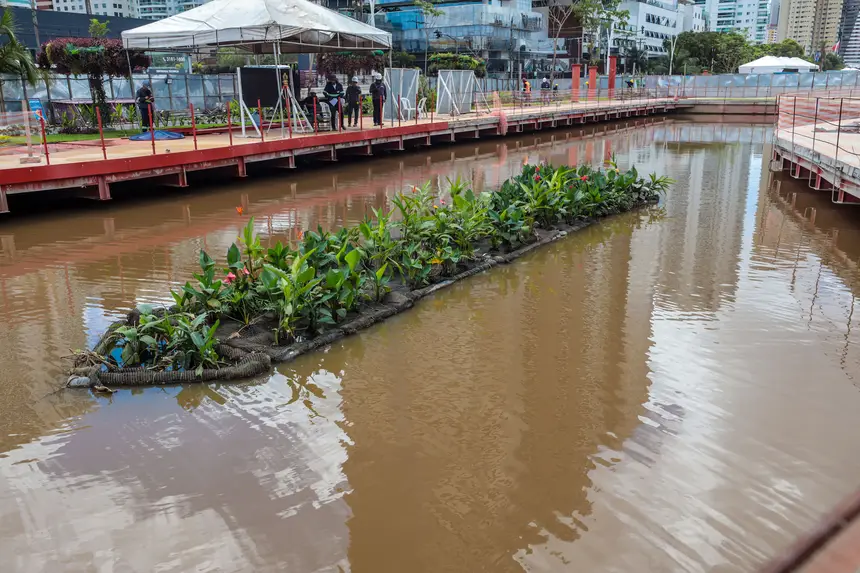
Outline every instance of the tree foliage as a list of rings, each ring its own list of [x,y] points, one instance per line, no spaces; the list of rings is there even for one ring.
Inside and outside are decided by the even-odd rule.
[[[27,48],[16,38],[16,28],[12,11],[5,9],[0,9],[0,37],[6,36],[6,40],[0,48],[0,73],[7,73],[17,75],[26,79],[31,85],[35,85],[39,75],[38,70]]]
[[[113,77],[129,77],[129,60],[134,72],[142,71],[149,67],[151,59],[140,50],[125,50],[121,40],[104,38],[59,38],[43,43],[36,62],[40,68],[65,75],[86,75],[94,102],[99,108],[103,117],[109,117],[109,107],[106,102],[106,97],[103,84],[104,76]]]
[[[90,37],[95,38],[102,38],[106,37],[109,31],[108,27],[109,21],[106,21],[103,23],[98,20],[94,18],[90,20],[88,30]]]
[[[362,71],[381,70],[385,67],[386,61],[384,55],[373,53],[363,53],[359,54],[342,52],[344,53],[322,53],[317,58],[317,69],[321,74],[338,73],[353,75]]]
[[[443,53],[436,53],[429,57],[429,73],[435,75],[440,70],[473,70],[476,77],[481,78],[486,77],[486,62],[482,59],[465,54]]]

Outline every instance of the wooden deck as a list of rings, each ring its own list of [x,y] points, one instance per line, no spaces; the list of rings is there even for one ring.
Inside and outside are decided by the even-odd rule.
[[[311,156],[322,161],[335,161],[342,155],[372,155],[377,152],[503,135],[503,123],[507,123],[507,134],[664,113],[676,109],[678,103],[672,98],[605,100],[540,105],[538,101],[529,107],[504,108],[505,122],[501,122],[499,113],[474,113],[458,116],[385,123],[383,127],[348,128],[344,130],[312,134],[282,133],[280,127],[274,126],[261,138],[243,138],[234,131],[232,141],[227,131],[176,140],[155,142],[154,149],[151,141],[112,140],[105,150],[98,144],[48,146],[48,157],[42,155],[40,164],[21,164],[19,155],[0,155],[0,213],[8,211],[7,195],[65,189],[80,189],[83,195],[102,200],[111,200],[110,185],[117,182],[150,178],[154,183],[181,187],[188,186],[187,172],[231,167],[239,178],[247,176],[247,163],[266,162],[277,167],[294,168],[298,156]]]

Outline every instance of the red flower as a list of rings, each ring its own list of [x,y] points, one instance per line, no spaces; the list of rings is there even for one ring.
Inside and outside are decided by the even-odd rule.
[[[588,181],[588,176],[584,176],[586,175],[580,177],[581,182],[582,181]]]
[[[225,283],[230,284],[236,279],[236,275],[234,273],[230,272],[226,275]]]
[[[237,205],[236,210],[239,215],[241,215],[244,213],[244,209],[242,206],[238,206]]]
[[[537,182],[541,181],[541,178],[539,174],[536,174],[534,178],[535,181]]]

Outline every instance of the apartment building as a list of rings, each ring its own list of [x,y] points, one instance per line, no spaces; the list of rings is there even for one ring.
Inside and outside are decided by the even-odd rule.
[[[843,9],[843,0],[781,0],[780,14],[778,26],[777,40],[793,39],[803,46],[807,54],[815,55],[832,48],[838,41]]]
[[[860,67],[860,0],[844,0],[843,5],[839,49],[839,53],[843,58],[847,66],[854,67]]]
[[[626,10],[629,14],[626,27],[616,26],[613,36],[612,46],[619,49],[629,46],[635,46],[646,51],[650,57],[666,55],[667,51],[663,42],[685,31],[702,31],[706,29],[703,6],[684,1],[634,0],[625,0],[619,5],[619,10]]]
[[[770,20],[771,10],[771,0],[697,0],[697,2],[705,7],[705,18],[708,23],[708,29],[712,31],[725,32],[734,32],[743,34],[750,43],[765,43],[767,39],[767,28]]]

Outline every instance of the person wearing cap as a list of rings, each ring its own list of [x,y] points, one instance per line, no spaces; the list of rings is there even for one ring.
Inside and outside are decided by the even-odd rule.
[[[549,78],[545,76],[542,81],[540,86],[541,90],[542,98],[545,102],[549,102],[551,85]]]
[[[381,73],[375,72],[375,80],[371,86],[370,90],[373,106],[373,112],[374,126],[378,126],[382,125],[382,115],[383,107],[387,94],[386,86],[383,84]]]
[[[344,95],[343,87],[334,74],[327,75],[327,82],[324,88],[324,97],[330,109],[331,121],[331,126],[332,130],[338,130],[338,121],[340,121],[340,126],[343,127],[343,118],[341,114],[340,105],[341,99]]]
[[[148,132],[152,119],[150,113],[152,107],[154,107],[154,96],[151,87],[151,82],[144,79],[136,93],[136,101],[140,114],[143,132]]]
[[[361,89],[358,83],[359,80],[357,76],[353,76],[349,85],[346,90],[347,112],[347,121],[352,127],[356,127],[358,122],[361,99]]]

